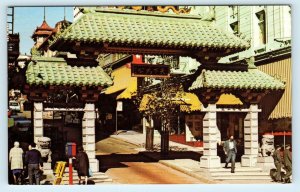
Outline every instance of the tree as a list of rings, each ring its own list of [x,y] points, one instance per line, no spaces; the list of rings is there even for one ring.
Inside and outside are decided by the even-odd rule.
[[[144,86],[139,87],[138,92],[136,99],[136,104],[138,104],[140,111],[147,121],[149,121],[152,119],[160,121],[161,125],[159,130],[161,135],[161,152],[163,155],[167,155],[169,151],[169,133],[172,128],[170,122],[171,116],[179,112],[179,105],[187,104],[182,100],[182,96],[184,93],[183,88],[180,82],[173,79],[163,79],[157,88],[150,91],[144,90],[148,88]],[[148,143],[152,143],[153,146],[153,142],[149,141],[153,136],[153,131],[154,131],[153,127],[147,127],[152,131],[148,130],[146,136],[146,148],[151,149],[151,146],[147,146]]]

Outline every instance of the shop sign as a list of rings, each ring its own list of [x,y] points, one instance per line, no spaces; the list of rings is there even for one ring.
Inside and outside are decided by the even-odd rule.
[[[169,65],[155,64],[134,64],[134,62],[131,66],[131,76],[134,77],[143,77],[162,78],[166,78],[170,77],[170,67]]]
[[[118,111],[122,111],[123,105],[122,106],[122,101],[117,101],[117,105],[116,110]]]

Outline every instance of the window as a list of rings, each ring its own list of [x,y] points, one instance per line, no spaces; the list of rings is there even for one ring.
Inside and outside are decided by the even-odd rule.
[[[257,13],[256,14],[257,18],[258,18],[259,34],[259,41],[260,45],[266,44],[266,22],[265,11],[263,10]]]
[[[237,21],[235,22],[230,24],[230,26],[234,34],[237,35],[239,32],[239,22]]]

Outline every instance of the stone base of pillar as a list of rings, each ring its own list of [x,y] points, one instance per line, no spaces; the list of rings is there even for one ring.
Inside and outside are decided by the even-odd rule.
[[[43,169],[46,170],[51,170],[51,163],[45,162],[43,164]]]
[[[221,167],[221,163],[220,158],[219,156],[202,156],[200,159],[200,167],[205,168],[219,168]]]
[[[246,167],[255,167],[257,164],[257,155],[243,155],[241,159],[241,166]]]
[[[257,160],[257,166],[263,169],[264,170],[269,170],[273,168],[276,168],[274,164],[274,159],[270,156],[266,157],[258,157]]]
[[[160,137],[160,134],[158,130],[154,130],[154,136],[156,137]]]
[[[89,159],[90,168],[92,171],[93,172],[99,172],[99,161],[96,159]]]

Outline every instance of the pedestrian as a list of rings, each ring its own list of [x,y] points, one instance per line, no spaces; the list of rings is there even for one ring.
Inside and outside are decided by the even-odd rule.
[[[235,171],[235,161],[237,152],[237,148],[236,145],[237,147],[236,141],[235,141],[233,136],[231,135],[229,139],[224,142],[224,151],[226,156],[227,156],[225,164],[225,168],[227,168],[229,162],[231,162],[231,173],[234,173]]]
[[[87,182],[89,174],[89,160],[87,155],[85,151],[84,153],[83,147],[79,146],[78,148],[78,152],[76,156],[76,169],[78,173],[79,180],[79,184],[81,184],[81,177],[84,177],[85,183],[87,186]]]
[[[27,165],[28,170],[29,182],[30,185],[33,185],[33,177],[34,175],[36,185],[40,185],[41,173],[41,172],[43,169],[43,162],[40,151],[39,152],[36,148],[36,144],[34,143],[33,143],[29,145],[29,150],[26,154],[25,157],[25,161]]]
[[[20,145],[18,141],[15,141],[14,143],[14,147],[10,149],[9,156],[10,169],[11,169],[13,176],[14,180],[14,184],[18,184],[17,180],[20,178],[24,167],[23,166],[23,151],[21,147],[20,149]]]
[[[276,168],[276,169],[273,175],[274,181],[279,182],[281,182],[281,172],[282,164],[282,160],[280,152],[281,151],[281,147],[280,145],[276,145],[276,149],[273,154],[274,163]]]
[[[283,154],[284,158],[284,164],[286,172],[285,177],[284,175],[283,181],[286,183],[291,183],[290,177],[292,174],[292,160],[290,148],[290,145],[286,145],[286,147]]]

